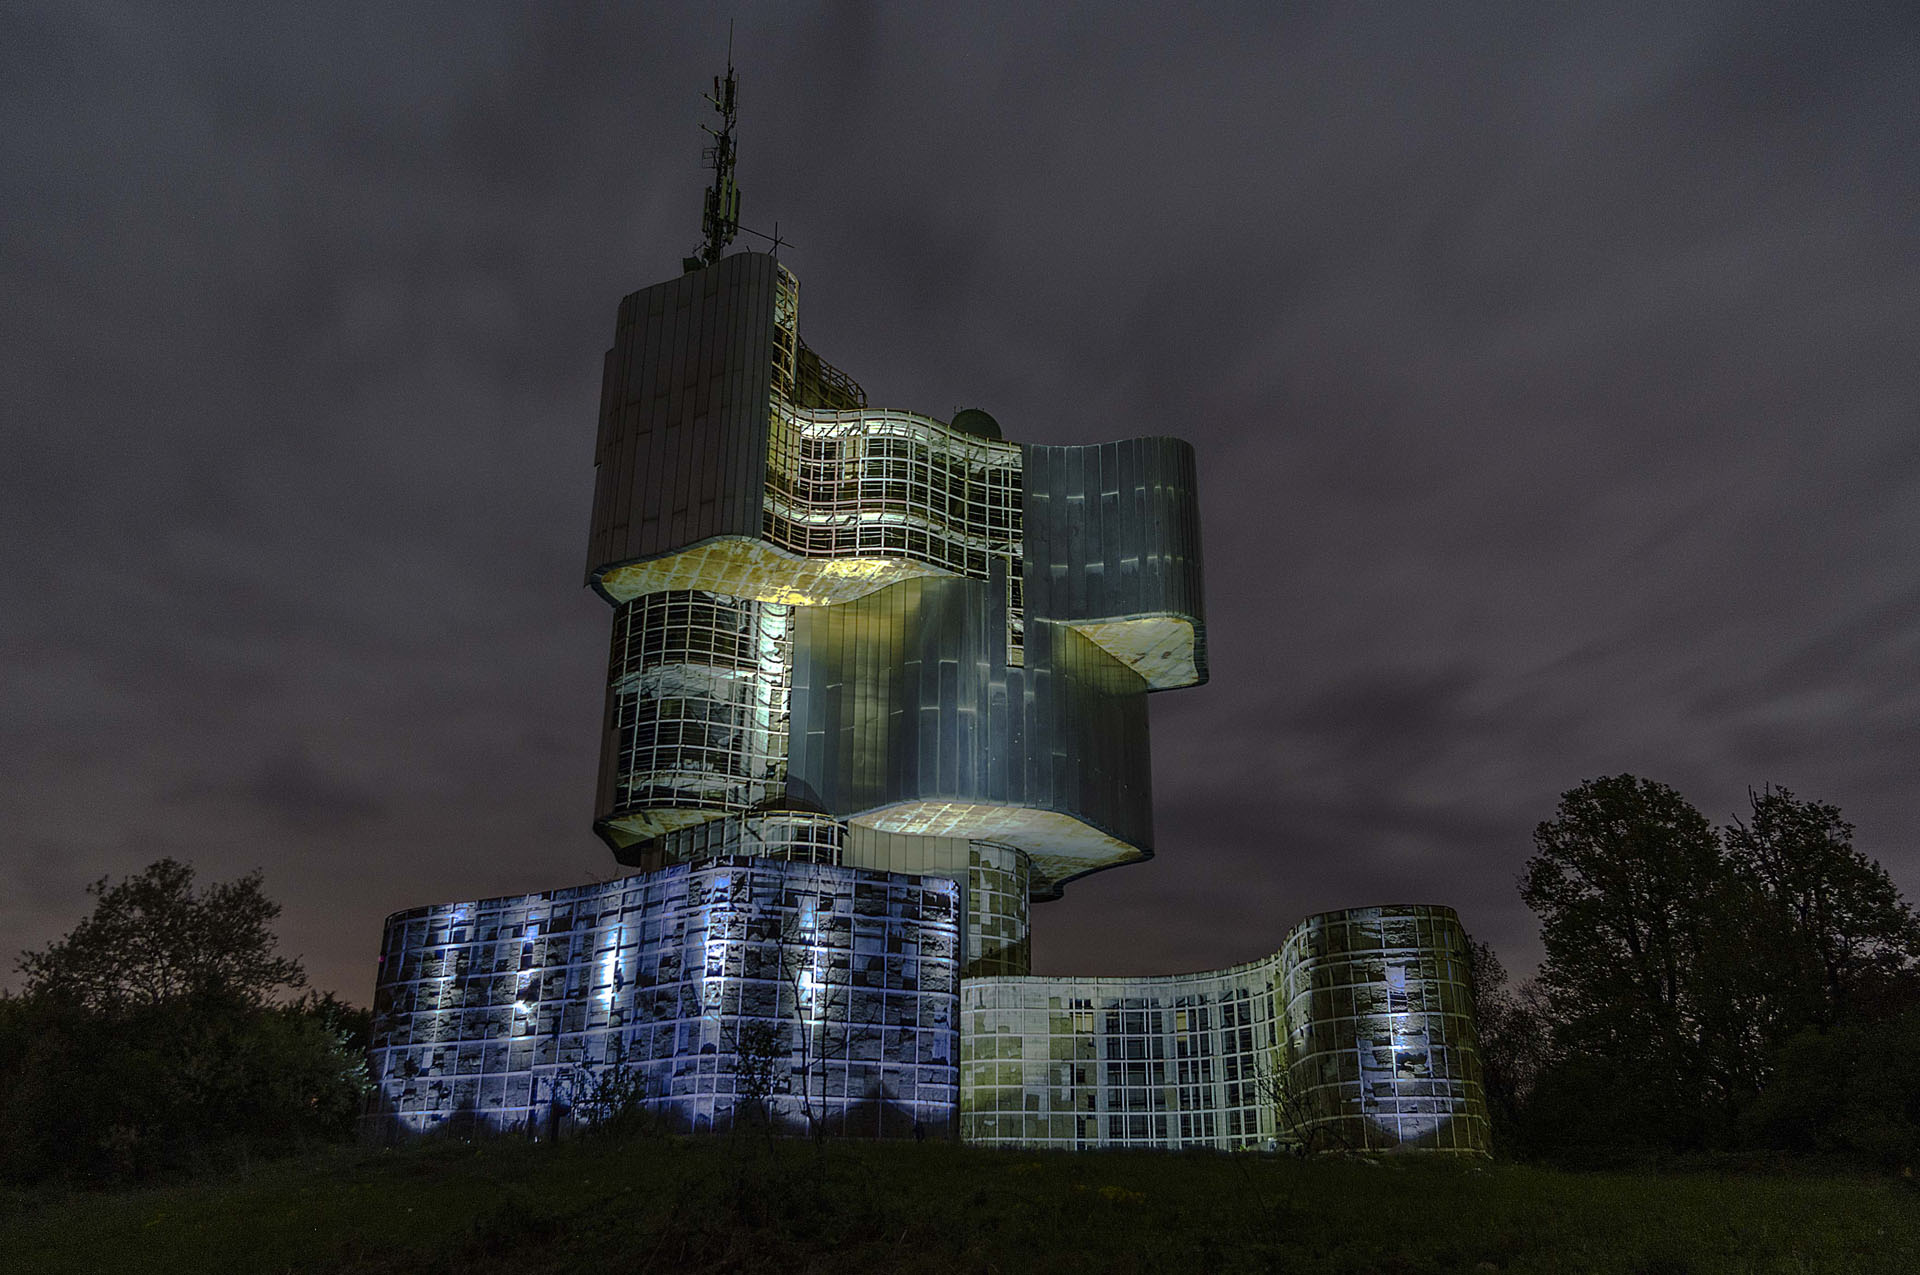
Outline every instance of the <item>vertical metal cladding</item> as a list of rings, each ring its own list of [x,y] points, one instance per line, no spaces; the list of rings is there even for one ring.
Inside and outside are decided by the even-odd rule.
[[[1281,954],[1289,1038],[1288,1074],[1303,1111],[1303,1134],[1326,1148],[1377,1149],[1418,1148],[1486,1153],[1490,1139],[1468,971],[1468,945],[1455,911],[1434,905],[1389,905],[1322,914],[1309,918],[1290,934]]]
[[[772,388],[777,261],[762,254],[740,253],[715,265],[631,294],[620,305],[614,344],[605,356],[599,426],[595,452],[596,486],[587,568],[590,582],[609,565],[651,558],[718,536],[759,537],[764,519],[769,396]]]
[[[1151,779],[1145,682],[1133,671],[1066,625],[1028,622],[1021,666],[1009,666],[1005,590],[999,581],[933,577],[909,580],[837,607],[798,608],[794,620],[789,790],[836,814],[851,815],[908,802],[935,801],[1057,811],[1145,852],[1152,847]]]
[[[954,1026],[960,911],[958,887],[949,880],[753,858],[726,858],[600,884],[541,894],[417,908],[388,919],[375,998],[370,1133],[391,1138],[434,1131],[520,1130],[542,1136],[586,1118],[595,1078],[617,1073],[639,1083],[647,1112],[670,1129],[723,1129],[745,1114],[740,1043],[760,1029],[777,1059],[767,1114],[778,1128],[801,1132],[814,1123],[853,1137],[948,1133],[955,1106]]]
[[[1146,437],[1085,446],[1023,445],[1026,552],[1023,590],[1031,615],[1067,623],[1162,616],[1191,625],[1192,677],[1182,685],[1206,679],[1203,584],[1195,457],[1190,443],[1172,437]]]

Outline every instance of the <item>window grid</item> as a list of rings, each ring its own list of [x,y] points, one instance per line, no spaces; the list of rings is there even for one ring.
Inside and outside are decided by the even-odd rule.
[[[1019,445],[973,437],[921,416],[883,411],[825,411],[798,409],[777,401],[769,437],[765,534],[771,544],[812,558],[909,558],[967,578],[990,580],[996,565],[1006,574],[1010,662],[1018,663],[1024,644],[1024,612],[1019,581],[1022,568],[1022,471]]]
[[[846,823],[827,815],[795,810],[783,810],[715,819],[666,832],[652,842],[661,865],[704,863],[723,857],[748,856],[792,862],[837,865],[845,861]]]
[[[616,805],[620,808],[659,805],[739,811],[784,791],[791,665],[791,606],[693,591],[667,591],[642,595],[616,608],[609,671],[616,717]]]
[[[766,1021],[792,1050],[776,1084],[775,1115],[790,1127],[802,1119],[802,1041],[810,1051],[812,1097],[838,1119],[946,1128],[954,1106],[953,1011],[957,982],[958,898],[951,881],[837,868],[730,859],[570,890],[421,909],[389,919],[377,987],[371,1065],[377,1087],[375,1119],[391,1132],[467,1126],[544,1132],[572,1097],[578,1068],[632,1067],[645,1078],[649,1106],[676,1128],[722,1127],[731,1120],[736,1099],[734,1035],[744,1022]],[[802,961],[809,975],[803,990],[789,974]]]
[[[1489,1133],[1466,972],[1465,936],[1449,909],[1410,905],[1327,914],[1302,922],[1275,956],[1231,970],[1147,979],[984,978],[962,986],[962,1137],[991,1144],[1212,1146],[1221,1149],[1263,1148],[1296,1138],[1318,1148],[1383,1149],[1410,1147],[1485,1153]]]

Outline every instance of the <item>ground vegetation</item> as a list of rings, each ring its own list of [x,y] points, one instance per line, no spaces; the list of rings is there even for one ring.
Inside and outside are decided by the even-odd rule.
[[[350,1136],[367,1089],[365,1051],[370,1025],[366,1012],[306,990],[300,962],[278,952],[272,924],[280,908],[265,896],[259,874],[197,888],[189,866],[164,858],[133,877],[91,885],[94,908],[67,936],[20,959],[23,991],[0,999],[0,1173],[15,1183],[48,1180],[113,1183],[226,1166]]]
[[[1540,823],[1519,888],[1540,919],[1545,959],[1533,983],[1511,990],[1492,952],[1476,949],[1475,968],[1490,1106],[1504,1150],[1565,1161],[1614,1164],[1661,1156],[1763,1151],[1814,1153],[1909,1174],[1920,1161],[1920,1075],[1907,1064],[1920,1037],[1920,922],[1881,866],[1852,845],[1852,830],[1835,807],[1770,785],[1749,793],[1749,811],[1720,830],[1666,785],[1624,774],[1591,780],[1564,795],[1554,818]]]

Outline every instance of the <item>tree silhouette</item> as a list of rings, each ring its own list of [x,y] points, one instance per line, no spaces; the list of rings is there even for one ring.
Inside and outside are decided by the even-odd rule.
[[[285,998],[305,982],[298,960],[278,955],[271,925],[280,908],[263,894],[259,873],[196,890],[190,866],[164,858],[117,884],[103,879],[88,888],[95,907],[68,935],[18,962],[27,979],[23,996],[0,998],[0,1172],[25,1180],[66,1175],[113,1179],[233,1163],[237,1159],[351,1134],[367,1089],[365,1053],[351,1038],[366,1029],[366,1015],[330,997]]]
[[[1710,1026],[1722,1019],[1713,998],[1714,943],[1719,942],[1729,910],[1727,861],[1709,822],[1670,787],[1629,775],[1593,779],[1562,795],[1556,817],[1539,825],[1521,883],[1521,896],[1539,916],[1546,953],[1539,980],[1555,1011],[1554,1044],[1559,1051],[1604,1059],[1618,1068],[1613,1084],[1633,1087],[1654,1122],[1697,1126],[1701,1105],[1726,1097],[1711,1091]]]
[[[1731,861],[1751,877],[1776,911],[1781,930],[1772,936],[1774,959],[1789,962],[1788,976],[1796,976],[1792,1003],[1782,1009],[1790,1027],[1829,1027],[1858,1011],[1875,1008],[1864,1001],[1911,999],[1915,963],[1920,960],[1920,920],[1902,898],[1884,868],[1852,846],[1852,827],[1832,804],[1798,799],[1786,788],[1769,785],[1757,793],[1749,789],[1750,818],[1731,823],[1724,834]]]
[[[67,999],[94,1011],[150,1007],[183,997],[214,997],[258,1007],[306,983],[299,960],[280,956],[271,926],[282,908],[264,895],[260,872],[194,890],[194,869],[171,858],[161,858],[140,873],[114,884],[104,877],[86,888],[95,908],[68,935],[38,952],[23,953],[17,967],[26,975],[26,994]]]

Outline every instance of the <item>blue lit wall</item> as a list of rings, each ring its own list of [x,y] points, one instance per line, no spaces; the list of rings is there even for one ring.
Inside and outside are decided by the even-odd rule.
[[[764,1024],[779,1041],[772,1120],[792,1132],[806,1129],[808,1108],[832,1132],[856,1136],[948,1135],[955,1111],[960,887],[947,879],[760,858],[729,857],[594,885],[539,894],[417,908],[388,918],[377,984],[371,1066],[378,1091],[369,1121],[378,1137],[485,1130],[549,1134],[575,1120],[578,1094],[595,1073],[624,1068],[645,1079],[646,1110],[669,1129],[702,1130],[730,1127],[739,1104],[737,1043],[748,1024]]]

